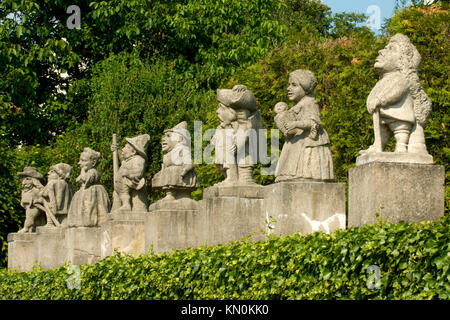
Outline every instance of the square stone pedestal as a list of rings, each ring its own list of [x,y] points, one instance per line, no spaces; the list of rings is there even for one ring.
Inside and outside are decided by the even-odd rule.
[[[274,219],[272,232],[277,235],[288,235],[299,232],[303,234],[307,234],[316,231],[330,232],[338,228],[345,229],[345,215],[346,209],[345,184],[339,183],[315,182],[291,182],[285,181],[266,186],[265,195],[265,203],[264,214],[267,220]]]
[[[67,228],[59,227],[50,228],[48,227],[36,227],[36,237],[35,256],[37,261],[40,265],[42,269],[53,269],[61,266],[65,264],[66,260],[66,254],[67,250],[65,240],[65,233]]]
[[[101,252],[101,259],[114,253],[115,248],[119,252],[137,256],[145,252],[145,238],[144,219],[148,212],[144,211],[133,212],[127,211],[115,211],[110,213],[108,219],[102,227],[100,232]]]
[[[73,265],[94,264],[99,261],[101,254],[101,248],[100,238],[101,232],[100,228],[92,227],[73,227],[66,229],[66,235],[65,233],[67,250],[67,262]]]
[[[200,210],[198,222],[198,226],[199,240],[200,244],[214,245],[242,239],[251,236],[251,239],[255,241],[265,239],[265,235],[260,230],[267,230],[267,224],[265,223],[264,202],[264,187],[259,185],[254,186],[236,186],[228,187],[214,186],[204,190],[203,199],[200,203]]]
[[[444,215],[444,188],[445,176],[444,167],[439,165],[384,162],[371,162],[351,168],[349,172],[349,207],[348,214],[349,226],[358,226],[375,223],[377,219],[386,219],[393,223],[398,223],[399,221],[414,222],[436,220]]]
[[[199,214],[198,210],[180,209],[157,209],[159,210],[150,211],[145,218],[145,252],[147,252],[151,249],[156,253],[165,252],[178,249],[183,249],[189,247],[196,247],[200,245],[198,237],[198,228]]]
[[[11,233],[7,235],[8,247],[8,268],[16,270],[18,272],[24,272],[31,271],[36,263],[35,254],[35,249],[36,233]]]

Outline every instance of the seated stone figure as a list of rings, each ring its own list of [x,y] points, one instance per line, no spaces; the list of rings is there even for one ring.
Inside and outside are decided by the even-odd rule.
[[[44,187],[42,183],[43,183],[44,179],[43,175],[39,173],[37,169],[33,167],[25,167],[23,171],[18,173],[22,178],[22,186],[23,188],[21,196],[21,200],[20,205],[25,209],[26,215],[26,219],[23,228],[18,232],[21,233],[33,232],[36,226],[42,225],[38,220],[44,220],[45,224],[45,212],[42,206],[43,199],[41,197],[41,192]]]
[[[43,205],[46,211],[47,221],[46,227],[55,227],[63,223],[67,215],[74,192],[71,184],[69,180],[72,169],[70,165],[63,163],[59,163],[52,166],[48,173],[48,181],[46,186],[42,190],[41,195],[43,198]]]
[[[115,195],[113,199],[113,205],[112,210],[137,211],[147,211],[147,207],[148,201],[146,196],[147,194],[145,186],[146,182],[144,176],[146,168],[147,156],[147,149],[150,137],[147,133],[133,138],[125,138],[126,144],[119,154],[119,158],[121,158],[121,166],[115,174],[114,181],[114,191]],[[112,144],[111,149],[113,152],[117,152],[117,145]]]
[[[79,164],[81,169],[80,175],[78,176],[76,180],[80,185],[80,190],[77,191],[74,196],[71,203],[68,214],[68,223],[69,227],[94,227],[102,225],[105,220],[110,209],[110,202],[109,197],[104,187],[99,184],[100,175],[96,169],[101,157],[100,153],[85,147],[80,156]]]
[[[393,134],[396,141],[395,152],[402,153],[416,153],[428,155],[424,137],[424,127],[431,110],[431,102],[421,86],[418,74],[421,58],[419,53],[408,37],[402,34],[395,34],[384,49],[380,50],[374,65],[375,68],[382,76],[370,93],[367,99],[367,109],[373,118],[375,139],[374,144],[366,150],[361,150],[360,154],[382,152]]]
[[[162,140],[163,162],[161,170],[152,178],[152,188],[166,192],[166,197],[162,199],[163,201],[170,200],[190,199],[190,193],[200,186],[199,185],[197,177],[191,157],[190,140],[189,132],[187,129],[187,123],[184,121],[171,129],[165,130]],[[151,209],[155,208],[152,205]]]

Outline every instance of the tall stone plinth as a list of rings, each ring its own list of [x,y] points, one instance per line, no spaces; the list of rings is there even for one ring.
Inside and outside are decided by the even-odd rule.
[[[266,186],[265,195],[265,203],[264,214],[267,220],[272,220],[272,232],[277,235],[288,235],[299,232],[303,234],[307,234],[316,231],[330,232],[338,228],[345,229],[345,215],[346,209],[345,184],[339,183],[315,182],[289,182],[285,181]]]
[[[349,226],[359,226],[375,223],[377,219],[386,219],[393,223],[401,221],[409,222],[432,221],[439,219],[444,213],[444,193],[445,171],[443,166],[428,164],[384,162],[369,162],[349,169],[349,205],[348,212]]]
[[[158,202],[156,206],[150,206],[150,211],[145,217],[145,251],[153,250],[156,253],[165,252],[173,250],[200,246],[198,226],[199,217],[198,202],[191,199],[181,199],[168,201]]]
[[[11,233],[7,235],[8,247],[8,268],[16,270],[18,272],[26,272],[32,270],[36,263],[35,255],[35,251],[36,233]]]
[[[230,187],[214,186],[204,190],[203,199],[200,203],[200,210],[198,224],[199,242],[202,244],[213,245],[242,239],[250,236],[253,241],[266,239],[261,230],[267,231],[267,225],[265,221],[264,204],[264,187],[259,185],[253,186],[236,186]]]
[[[144,211],[131,212],[129,211],[115,211],[110,213],[106,222],[102,227],[100,233],[100,250],[101,258],[111,255],[116,250],[119,252],[137,256],[145,252],[145,238],[144,219],[148,212]]]
[[[101,252],[101,243],[100,241],[101,229],[96,227],[72,227],[67,229],[65,234],[67,251],[67,258],[66,262],[73,265],[94,264],[100,260]]]
[[[66,228],[58,227],[50,228],[52,227],[36,227],[35,256],[38,263],[42,269],[53,269],[61,266],[65,264],[66,260],[67,253],[67,249],[65,241],[65,236]]]

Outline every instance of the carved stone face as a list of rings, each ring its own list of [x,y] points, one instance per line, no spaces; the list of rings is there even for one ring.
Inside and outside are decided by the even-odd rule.
[[[386,47],[379,51],[379,54],[375,61],[374,67],[378,71],[384,73],[394,71],[398,69],[397,64],[401,57],[401,53],[398,44],[393,43],[389,43]]]
[[[94,168],[95,165],[94,160],[90,158],[89,154],[88,154],[84,152],[82,153],[81,153],[79,162],[78,163],[80,167],[81,168],[87,170]]]
[[[182,139],[182,137],[178,134],[174,132],[170,131],[166,131],[162,139],[162,151],[165,153],[167,153],[171,151]]]
[[[288,94],[288,98],[290,101],[297,102],[301,100],[305,95],[305,91],[301,85],[300,85],[299,81],[292,77],[289,77],[289,85],[287,90]]]
[[[33,180],[31,177],[25,177],[22,181],[22,185],[23,189],[27,190],[32,189],[34,185]]]
[[[128,143],[127,142],[122,150],[122,155],[124,159],[127,159],[135,155],[136,154],[136,150]]]
[[[219,103],[218,110],[217,108],[216,113],[221,122],[225,124],[229,124],[233,121],[236,120],[236,115],[231,108],[226,107],[226,106],[221,103]]]
[[[56,180],[60,178],[58,174],[55,170],[51,169],[50,170],[48,173],[48,180]]]

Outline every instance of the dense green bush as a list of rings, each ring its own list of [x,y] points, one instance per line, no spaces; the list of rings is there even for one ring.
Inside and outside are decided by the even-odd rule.
[[[180,250],[158,255],[151,253],[134,258],[117,254],[106,258],[94,265],[82,265],[79,270],[80,280],[76,282],[76,270],[67,266],[48,271],[40,271],[37,267],[33,272],[17,273],[5,270],[0,271],[0,299],[450,299],[450,216],[447,215],[436,222],[413,224],[404,223],[392,224],[380,221],[376,224],[336,231],[328,235],[320,232],[305,236],[298,234],[286,237],[268,236],[268,240],[254,243],[248,240],[238,241],[223,245]],[[375,275],[367,271],[370,266],[378,266],[380,270],[380,282],[375,282]]]

